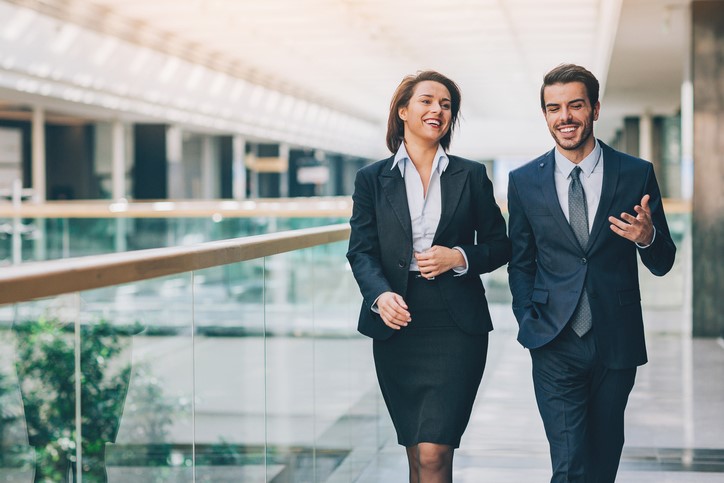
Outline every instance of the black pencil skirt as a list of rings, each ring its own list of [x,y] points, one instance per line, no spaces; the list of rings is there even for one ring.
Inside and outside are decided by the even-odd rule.
[[[461,331],[450,317],[435,280],[426,280],[411,272],[406,300],[411,316],[411,322],[387,340],[376,340],[372,343],[378,381],[397,434],[399,444],[408,447],[424,442],[449,445],[455,448],[459,447],[461,437],[468,423],[477,391],[483,374],[487,355],[488,335],[471,335]]]

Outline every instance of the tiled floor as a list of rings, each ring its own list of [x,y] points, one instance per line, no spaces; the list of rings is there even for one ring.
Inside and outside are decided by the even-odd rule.
[[[626,443],[617,481],[621,483],[691,483],[724,482],[724,345],[715,339],[692,339],[672,331],[647,333],[650,362],[639,369],[636,385],[631,395],[627,412]],[[550,477],[547,443],[534,400],[528,353],[516,343],[514,322],[501,311],[497,328],[492,334],[487,368],[468,429],[455,456],[454,474],[456,483],[472,483],[547,482]],[[406,482],[407,470],[403,450],[391,439],[357,481],[361,483]],[[647,313],[647,319],[653,323],[657,314]]]

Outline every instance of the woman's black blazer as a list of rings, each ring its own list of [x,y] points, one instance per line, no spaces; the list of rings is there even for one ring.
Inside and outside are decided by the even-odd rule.
[[[432,244],[448,247],[459,246],[465,251],[469,266],[466,275],[458,276],[451,270],[435,278],[451,317],[460,328],[469,334],[483,334],[493,329],[480,274],[490,272],[510,261],[511,250],[504,219],[494,199],[492,183],[487,176],[485,166],[480,163],[449,155],[450,163],[440,177],[442,203],[440,220]],[[353,213],[350,221],[351,233],[347,256],[363,297],[357,329],[363,334],[376,339],[388,339],[394,331],[385,325],[378,314],[371,310],[371,306],[382,292],[391,291],[406,297],[409,266],[413,251],[411,224],[404,180],[398,168],[392,169],[394,156],[364,167],[358,171],[355,181]]]

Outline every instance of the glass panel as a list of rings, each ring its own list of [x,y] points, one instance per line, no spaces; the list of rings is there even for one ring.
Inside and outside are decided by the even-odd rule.
[[[194,274],[195,322],[197,335],[195,339],[195,371],[196,405],[195,409],[196,447],[196,482],[238,481],[265,482],[265,400],[263,259],[257,259],[241,263],[199,271]]]
[[[89,291],[82,293],[82,314],[83,318],[81,368],[84,376],[83,411],[83,447],[84,481],[102,481],[106,471],[111,481],[178,482],[192,481],[193,445],[193,310],[192,273]]]
[[[356,323],[361,300],[358,288],[345,257],[347,241],[308,249],[313,253],[313,262],[309,271],[314,278],[313,283],[306,284],[307,290],[304,297],[314,301],[314,320],[316,339],[314,347],[314,364],[315,376],[314,387],[316,440],[315,465],[318,481],[353,481],[369,463],[377,450],[377,425],[378,415],[376,401],[379,394],[372,357],[371,340],[356,333]]]
[[[347,218],[302,218],[246,217],[226,218],[220,215],[206,217],[186,218],[38,218],[17,220],[6,218],[0,220],[0,266],[12,264],[14,259],[21,261],[38,261],[171,246],[189,245],[203,242],[347,222]],[[13,233],[18,233],[17,240],[13,242]]]
[[[265,297],[266,357],[267,479],[277,478],[281,481],[325,481],[315,477],[314,456],[314,444],[316,431],[314,414],[314,320],[313,299],[308,295],[315,283],[311,268],[312,258],[309,249],[271,256],[265,259]]]
[[[0,456],[0,481],[33,481],[33,473],[38,480],[61,481],[67,477],[75,460],[75,392],[76,388],[74,335],[75,323],[78,319],[78,294],[71,294],[0,308],[2,323],[2,341],[0,373],[0,433],[2,452]]]

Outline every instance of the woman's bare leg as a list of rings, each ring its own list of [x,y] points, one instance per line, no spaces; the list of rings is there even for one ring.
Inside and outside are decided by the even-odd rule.
[[[454,450],[451,446],[432,443],[419,443],[418,445],[406,448],[410,473],[410,483],[452,483],[452,467]]]

